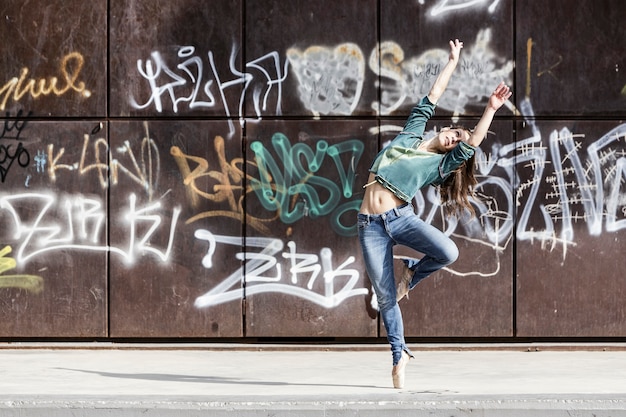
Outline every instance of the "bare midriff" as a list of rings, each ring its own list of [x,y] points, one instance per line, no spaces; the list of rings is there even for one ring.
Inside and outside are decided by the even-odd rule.
[[[397,197],[389,190],[376,181],[374,173],[370,173],[359,213],[372,215],[384,213],[397,207],[404,204],[405,202]]]

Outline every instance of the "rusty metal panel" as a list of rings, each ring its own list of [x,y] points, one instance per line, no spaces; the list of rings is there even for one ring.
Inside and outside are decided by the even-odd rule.
[[[419,194],[415,202],[421,216],[450,234],[460,247],[461,259],[424,282],[402,303],[407,337],[624,337],[626,330],[621,254],[626,207],[623,196],[626,83],[622,36],[626,7],[622,0],[579,0],[573,9],[567,0],[542,1],[434,2],[391,0],[326,1],[160,0],[2,1],[0,87],[0,337],[365,337],[382,335],[354,229],[366,172],[381,143],[393,136],[418,98],[425,95],[447,59],[447,39],[457,36],[465,42],[462,59],[432,122],[442,125],[480,115],[492,87],[501,80],[514,84],[515,100],[500,112],[480,153],[478,218],[444,223],[432,189]]]
[[[234,136],[229,136],[232,127],[225,121],[145,121],[111,122],[111,145],[110,234],[111,238],[110,285],[110,335],[114,337],[242,337],[241,276],[238,255],[242,250],[242,207],[244,172],[240,129],[236,129]],[[220,305],[206,309],[206,299],[222,301]]]
[[[249,126],[247,140],[248,180],[246,238],[245,286],[246,302],[246,337],[332,337],[365,337],[377,335],[376,311],[371,308],[371,292],[365,273],[356,230],[356,215],[362,199],[361,185],[366,181],[369,163],[377,151],[377,136],[369,130],[376,126],[370,121],[264,121]]]
[[[247,117],[279,115],[292,116],[341,116],[370,115],[374,112],[371,104],[377,100],[377,73],[369,67],[370,56],[375,53],[377,41],[377,0],[315,2],[300,0],[284,1],[280,0],[246,1],[245,19],[246,27],[245,35],[246,72],[250,78],[245,104]]]
[[[15,115],[18,111],[31,112],[37,116],[105,116],[107,95],[106,52],[107,39],[106,32],[107,0],[97,0],[86,2],[78,0],[72,1],[63,0],[35,1],[28,4],[18,0],[3,0],[0,33],[2,56],[0,63],[0,112]]]
[[[456,37],[464,42],[461,59],[449,84],[447,90],[438,103],[437,115],[455,114],[470,115],[481,115],[490,92],[501,80],[513,84],[514,53],[513,42],[513,0],[503,0],[495,2],[408,2],[404,0],[385,0],[380,3],[381,16],[380,23],[381,40],[380,85],[380,115],[406,116],[417,101],[427,94],[433,82],[447,61],[449,53],[448,41]],[[499,111],[500,117],[510,112],[504,108]]]
[[[626,117],[626,97],[624,89],[626,85],[626,55],[624,51],[624,22],[626,18],[626,4],[621,0],[576,0],[574,8],[572,2],[565,0],[552,1],[548,8],[543,0],[525,0],[516,2],[516,80],[516,90],[531,100],[536,115],[566,118],[574,116]]]
[[[236,117],[241,115],[239,110],[244,84],[241,49],[241,24],[242,0],[110,0],[110,47],[111,100],[110,111],[112,116],[166,116],[179,115]]]
[[[626,201],[624,197],[626,124],[614,121],[529,121],[519,126],[516,173],[520,177],[516,195],[519,202],[517,232],[517,327],[519,336],[572,337],[623,337],[626,333],[626,310],[624,302],[626,265],[623,260],[623,246],[626,236]]]
[[[490,128],[492,132],[477,151],[476,177],[478,181],[476,191],[479,198],[475,205],[476,216],[458,219],[450,218],[444,219],[435,188],[431,187],[424,188],[413,201],[416,212],[422,219],[443,231],[452,238],[459,248],[459,259],[454,263],[428,277],[410,292],[409,298],[400,302],[407,337],[505,337],[513,335],[513,241],[515,208],[511,174],[506,167],[515,154],[505,155],[500,149],[508,147],[513,141],[512,123],[507,121],[495,121]],[[420,254],[403,247],[396,247],[395,256],[420,258]],[[433,122],[430,127],[439,129],[451,122]],[[399,258],[396,262],[396,276],[400,277],[402,263]],[[392,139],[393,135],[384,135],[383,140]],[[474,120],[463,123],[473,127]],[[381,322],[381,335],[385,333]]]
[[[25,114],[15,119],[3,119],[0,137],[0,297],[0,337],[101,337],[106,335],[107,281],[107,200],[106,189],[97,179],[99,174],[106,176],[106,155],[101,155],[105,164],[100,165],[91,147],[103,140],[106,144],[106,129],[101,130],[99,122],[49,122],[31,121]]]

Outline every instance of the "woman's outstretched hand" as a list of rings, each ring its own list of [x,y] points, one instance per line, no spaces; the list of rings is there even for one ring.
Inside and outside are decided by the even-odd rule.
[[[454,41],[450,40],[449,42],[450,48],[450,52],[449,59],[453,61],[458,62],[460,54],[460,52],[463,47],[463,42],[459,41],[459,39],[455,39]]]
[[[511,97],[512,93],[507,85],[502,81],[496,88],[489,98],[489,107],[496,111]]]
[[[471,145],[475,147],[480,145],[485,137],[496,112],[507,100],[511,97],[512,93],[507,85],[502,81],[495,89],[491,95],[481,118],[472,133],[468,142]]]

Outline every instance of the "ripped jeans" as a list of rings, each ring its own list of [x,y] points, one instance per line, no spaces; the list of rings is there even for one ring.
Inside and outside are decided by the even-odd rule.
[[[358,213],[358,231],[367,273],[378,301],[379,309],[387,334],[387,339],[391,346],[394,367],[399,361],[404,350],[413,357],[406,345],[401,311],[396,300],[396,287],[393,263],[393,246],[404,245],[425,255],[421,258],[405,262],[413,272],[413,277],[410,285],[411,289],[430,274],[455,261],[458,257],[458,248],[452,240],[437,228],[426,223],[415,215],[412,204],[406,203],[387,212],[375,215]]]

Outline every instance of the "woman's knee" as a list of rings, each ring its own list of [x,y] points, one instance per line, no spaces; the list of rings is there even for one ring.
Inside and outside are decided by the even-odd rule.
[[[397,303],[395,295],[393,297],[385,296],[377,297],[378,306],[378,310],[382,313],[383,313],[393,308],[394,308],[395,304]]]
[[[442,264],[447,265],[451,264],[457,260],[459,256],[459,250],[456,244],[450,239],[447,244],[442,248],[440,255],[439,260]]]
[[[394,305],[397,301],[396,302],[396,297],[395,286],[375,285],[373,283],[372,289],[373,289],[377,299],[378,309],[379,311],[383,312],[394,307]]]

